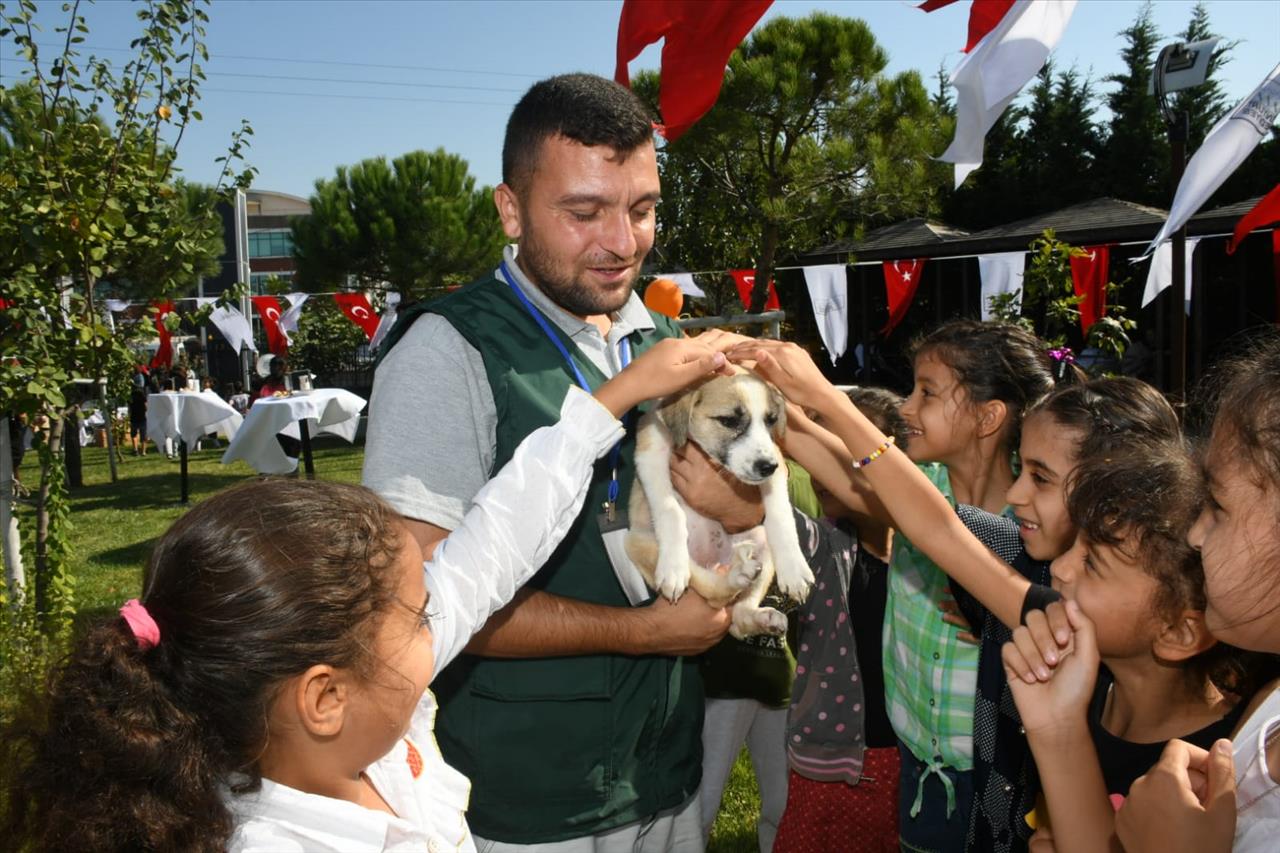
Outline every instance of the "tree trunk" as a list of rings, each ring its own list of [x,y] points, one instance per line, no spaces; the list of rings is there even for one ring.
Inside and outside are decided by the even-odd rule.
[[[48,454],[41,459],[41,477],[36,506],[35,603],[37,613],[44,614],[48,612],[50,601],[50,570],[48,554],[48,543],[50,528],[50,520],[48,502],[51,486],[51,479],[55,474],[52,463],[61,451],[65,420],[55,416],[49,420]]]
[[[751,294],[749,309],[749,313],[757,314],[762,312],[768,297],[768,287],[772,270],[779,237],[779,228],[775,223],[767,222],[763,227],[761,253],[756,266],[754,283]]]
[[[12,437],[9,418],[16,416],[0,418],[0,549],[3,553],[5,580],[11,601],[18,601],[25,592],[25,575],[23,569],[17,520],[13,513],[14,481],[13,458],[10,442]]]

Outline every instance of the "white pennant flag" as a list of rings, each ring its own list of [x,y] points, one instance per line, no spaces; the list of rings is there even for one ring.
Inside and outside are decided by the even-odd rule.
[[[125,311],[129,307],[129,303],[127,301],[119,299],[105,299],[104,304],[108,311],[117,313]]]
[[[654,277],[668,279],[676,283],[681,291],[688,296],[702,298],[706,297],[705,292],[699,287],[696,284],[692,273],[663,273]]]
[[[1270,130],[1280,111],[1280,65],[1277,65],[1257,88],[1211,130],[1202,145],[1191,158],[1180,181],[1166,222],[1142,256],[1146,257],[1192,216],[1241,164]]]
[[[306,293],[296,292],[285,295],[290,305],[288,310],[284,312],[279,321],[279,328],[285,336],[287,343],[292,345],[292,333],[297,331],[302,308],[310,295]]]
[[[938,159],[955,164],[955,187],[959,187],[971,172],[981,165],[985,135],[1027,82],[1037,74],[1060,39],[1076,6],[1076,0],[1017,0],[1000,21],[959,64],[952,80],[956,93],[956,130],[952,143]]]
[[[239,354],[243,345],[253,351],[257,351],[249,321],[234,307],[228,305],[213,310],[208,318],[235,353]],[[197,298],[197,306],[201,307],[217,301],[213,298]]]
[[[1019,293],[1014,304],[1020,307],[1026,256],[1024,252],[1013,252],[982,255],[978,257],[981,282],[981,320],[986,321],[991,319],[990,298],[998,294]]]
[[[386,302],[377,327],[369,343],[370,350],[375,351],[396,323],[398,307],[401,297],[398,292],[387,292]]]
[[[1146,307],[1161,292],[1173,283],[1172,258],[1172,243],[1164,243],[1156,251],[1152,258],[1144,291],[1142,307]],[[1190,313],[1192,290],[1192,260],[1199,238],[1186,239],[1185,248],[1184,279],[1184,308],[1186,313]]]
[[[833,364],[846,352],[848,333],[848,304],[847,267],[843,264],[804,266],[804,274],[821,338],[829,353]]]

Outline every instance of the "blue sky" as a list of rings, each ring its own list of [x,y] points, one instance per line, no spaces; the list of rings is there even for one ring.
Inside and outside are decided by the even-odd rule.
[[[331,177],[336,166],[379,155],[393,157],[412,149],[443,147],[466,158],[480,183],[500,181],[501,134],[511,106],[533,81],[557,73],[582,70],[612,76],[620,0],[545,0],[442,2],[319,0],[217,0],[210,9],[208,79],[201,108],[204,118],[183,142],[180,163],[189,179],[212,182],[229,135],[245,117],[255,129],[249,158],[261,171],[255,186],[307,196],[317,178]],[[765,16],[802,16],[817,9],[866,20],[890,56],[890,72],[914,69],[931,78],[941,63],[953,69],[965,38],[968,2],[926,14],[899,0],[832,1],[778,0]],[[1271,0],[1211,0],[1208,5],[1215,31],[1240,42],[1222,78],[1229,96],[1235,102],[1253,89],[1280,59],[1280,4]],[[1098,81],[1119,69],[1120,31],[1130,24],[1142,4],[1136,0],[1081,0],[1054,60],[1060,65],[1074,65]],[[91,30],[85,52],[123,61],[128,42],[137,32],[133,3],[105,0],[84,10]],[[1167,41],[1187,24],[1192,0],[1157,0],[1154,19]],[[0,53],[0,82],[11,82],[18,69],[10,43]],[[43,0],[44,42],[51,42],[60,3]],[[631,65],[632,69],[658,67],[659,49],[653,46]]]

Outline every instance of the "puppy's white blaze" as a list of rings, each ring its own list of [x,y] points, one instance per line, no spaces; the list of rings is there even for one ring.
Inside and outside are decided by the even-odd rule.
[[[748,429],[730,444],[726,458],[726,467],[740,479],[750,482],[759,482],[760,478],[755,466],[760,460],[769,460],[780,466],[782,462],[769,429],[764,420],[768,411],[769,401],[768,388],[761,382],[745,382],[739,382],[739,389],[744,407],[750,419]]]

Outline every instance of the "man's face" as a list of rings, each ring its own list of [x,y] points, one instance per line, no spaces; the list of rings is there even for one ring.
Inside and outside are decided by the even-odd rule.
[[[533,282],[566,311],[580,317],[610,313],[621,308],[629,296],[655,237],[655,209],[661,191],[653,143],[646,143],[622,158],[608,146],[585,146],[557,135],[542,142],[535,168],[522,178],[518,189],[502,183],[495,191],[495,200],[507,236],[518,241],[518,263]]]

